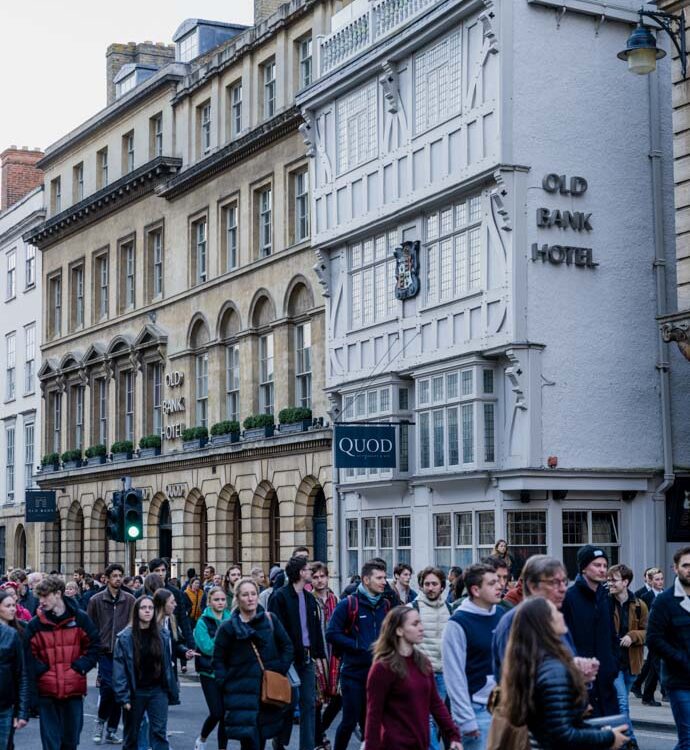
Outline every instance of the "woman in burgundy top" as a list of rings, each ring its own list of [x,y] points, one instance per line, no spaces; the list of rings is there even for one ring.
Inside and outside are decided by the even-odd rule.
[[[435,719],[445,739],[449,740],[451,750],[462,750],[460,736],[446,707],[438,695],[431,665],[425,655],[415,647],[423,640],[424,631],[418,611],[406,606],[397,606],[389,612],[383,623],[380,635],[374,646],[374,658],[367,682],[367,706],[365,740],[365,750],[428,750],[430,742],[429,714]]]

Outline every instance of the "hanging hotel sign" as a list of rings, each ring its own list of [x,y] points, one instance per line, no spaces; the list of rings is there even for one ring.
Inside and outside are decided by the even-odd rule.
[[[599,264],[594,261],[592,248],[564,242],[553,244],[533,243],[531,247],[531,258],[533,262],[541,261],[556,265],[577,266],[587,268],[596,268]],[[592,213],[539,207],[536,212],[536,227],[542,229],[556,228],[568,232],[576,232],[581,236],[593,230]],[[587,180],[580,176],[569,177],[550,172],[542,179],[542,187],[546,193],[578,197],[583,196],[588,188]]]
[[[394,427],[389,425],[359,424],[355,425],[335,424],[335,468],[396,468],[395,432]]]
[[[395,271],[396,277],[395,294],[397,299],[403,300],[415,297],[418,293],[420,288],[419,273],[419,257],[420,241],[407,241],[393,251],[396,259],[396,264]]]
[[[52,522],[57,519],[56,491],[31,490],[27,489],[25,492],[25,522]]]

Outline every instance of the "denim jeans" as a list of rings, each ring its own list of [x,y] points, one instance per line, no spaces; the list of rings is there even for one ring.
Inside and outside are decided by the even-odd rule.
[[[628,669],[620,671],[614,682],[614,686],[616,690],[619,705],[619,709],[621,713],[625,714],[627,723],[629,727],[629,735],[631,739],[635,739],[632,722],[629,710],[629,695],[632,684],[635,680],[635,676],[631,674]]]
[[[144,713],[148,715],[150,747],[154,750],[170,750],[167,738],[168,694],[160,687],[148,689],[137,689],[132,698],[130,710],[124,710],[124,729],[123,750],[138,750],[139,732]]]
[[[40,696],[38,702],[40,733],[43,750],[75,750],[78,746],[83,723],[83,700],[80,696],[62,700]]]
[[[293,703],[291,708],[286,711],[284,724],[279,737],[273,740],[273,747],[277,749],[289,746],[293,720],[294,707],[298,706],[300,719],[299,728],[299,750],[313,750],[315,743],[316,683],[315,663],[311,661],[300,666],[294,665],[300,681],[300,686],[293,689]]]
[[[12,734],[14,707],[10,706],[9,708],[0,711],[0,750],[5,750],[9,745],[9,741]]]
[[[465,735],[462,738],[463,750],[485,750],[488,737],[489,730],[491,723],[491,715],[484,704],[480,704],[473,701],[472,704],[479,730],[479,737],[469,737]]]
[[[334,750],[347,750],[352,734],[358,723],[364,729],[366,710],[366,673],[363,677],[341,674],[342,714],[341,722],[336,731]]]
[[[678,742],[675,747],[675,750],[690,750],[690,690],[682,690],[670,688],[668,691],[673,717],[677,728]]]
[[[99,696],[98,713],[99,720],[104,721],[108,730],[116,731],[121,717],[121,708],[116,700],[112,685],[113,661],[112,655],[102,654],[98,659]]]
[[[429,750],[439,750],[442,745],[441,741],[439,739],[439,731],[432,717],[430,715],[430,741]],[[446,698],[447,694],[443,674],[441,673],[435,673],[435,681],[438,694],[443,702]]]

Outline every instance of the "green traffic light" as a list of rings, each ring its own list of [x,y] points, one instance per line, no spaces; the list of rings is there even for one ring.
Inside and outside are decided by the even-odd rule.
[[[128,536],[130,538],[131,538],[135,539],[139,537],[139,529],[135,526],[129,526],[127,530]]]

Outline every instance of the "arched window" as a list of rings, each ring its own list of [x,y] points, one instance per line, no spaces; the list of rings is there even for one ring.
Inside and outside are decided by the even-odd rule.
[[[210,338],[208,327],[203,320],[199,319],[193,325],[190,335],[190,346],[194,351],[194,417],[196,426],[208,427],[208,345]]]
[[[19,525],[16,533],[15,552],[15,566],[23,569],[27,567],[27,546],[26,533],[23,525]]]
[[[159,551],[158,556],[170,560],[172,557],[172,524],[169,501],[165,499],[160,507],[159,520]]]
[[[326,563],[328,554],[327,545],[327,513],[326,500],[322,489],[319,489],[314,499],[313,524],[313,541],[314,559]]]
[[[241,565],[242,561],[242,527],[241,506],[239,497],[236,497],[233,504],[232,529],[232,558],[231,562],[236,564]]]
[[[281,555],[280,548],[280,531],[281,533],[280,521],[279,504],[277,496],[274,491],[271,497],[269,509],[269,563],[271,566],[280,564]]]
[[[300,407],[311,408],[312,402],[312,325],[308,313],[314,306],[312,292],[304,282],[298,281],[292,288],[287,303],[287,312],[292,322],[292,340],[290,344],[291,359],[294,365],[294,383],[290,384],[290,390],[293,404]]]
[[[199,499],[198,517],[199,519],[199,533],[198,537],[199,541],[199,568],[201,571],[208,562],[208,524],[207,507],[203,497]]]

